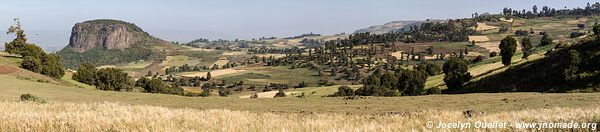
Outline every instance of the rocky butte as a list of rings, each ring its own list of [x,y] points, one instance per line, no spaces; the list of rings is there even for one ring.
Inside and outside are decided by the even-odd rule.
[[[143,31],[138,27],[131,23],[115,20],[102,19],[98,20],[86,21],[81,23],[77,23],[72,29],[72,33],[70,38],[69,47],[74,51],[80,53],[85,52],[89,50],[97,47],[101,47],[108,50],[117,49],[121,50],[130,47],[140,41],[145,40],[150,38],[149,34]]]

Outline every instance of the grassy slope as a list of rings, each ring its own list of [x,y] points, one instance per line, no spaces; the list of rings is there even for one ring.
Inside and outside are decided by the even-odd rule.
[[[540,18],[538,19],[517,19],[514,23],[523,23],[514,25],[513,31],[520,29],[525,30],[529,30],[532,28],[535,30],[543,30],[548,32],[556,38],[556,36],[569,35],[571,31],[575,31],[577,24],[570,24],[565,22],[576,18]],[[497,56],[472,65],[469,69],[469,71],[475,78],[470,81],[476,81],[484,77],[490,76],[504,71],[509,68],[503,66],[500,61],[500,56]],[[534,53],[526,60],[522,59],[522,52],[518,50],[512,60],[513,65],[523,64],[524,63],[534,61],[542,58],[544,53],[548,50],[554,47],[556,45],[548,45],[550,46],[536,47]],[[430,77],[429,77],[426,83],[426,88],[432,88],[434,87],[445,88],[443,80],[444,76],[445,75],[442,74]],[[512,33],[498,34],[495,32],[486,32],[486,36],[487,36],[493,41],[498,41],[509,35],[513,35]],[[532,38],[532,45],[535,46],[539,45],[541,39],[541,35],[536,34],[531,36]],[[586,24],[591,26],[592,19],[598,18],[595,16],[590,18]],[[563,42],[571,43],[579,39],[571,39],[569,40],[563,40]],[[514,37],[519,41],[523,38],[521,37]],[[588,27],[584,30],[590,30],[590,27]]]
[[[514,110],[559,107],[582,107],[591,106],[600,100],[600,93],[549,94],[529,93],[478,94],[448,95],[440,95],[409,97],[403,97],[381,98],[369,97],[368,99],[350,100],[344,100],[340,98],[302,98],[250,99],[243,99],[231,97],[210,97],[206,98],[198,97],[186,97],[173,95],[121,92],[102,91],[73,87],[23,80],[10,75],[0,75],[0,82],[13,82],[11,83],[0,83],[0,100],[17,100],[21,94],[30,93],[44,98],[50,102],[72,102],[77,103],[100,102],[118,102],[126,104],[142,104],[173,107],[184,107],[202,109],[227,109],[260,112],[274,111],[289,112],[298,112],[302,110],[310,112],[371,113],[398,112],[404,112],[428,110],[475,110],[489,112],[510,111]],[[506,98],[508,103],[502,100]]]
[[[337,89],[337,86],[325,87],[311,87],[289,91],[305,92],[306,93],[316,91],[315,95],[311,95],[307,98],[295,98],[291,97],[287,98],[265,99],[242,99],[234,97],[210,97],[206,98],[198,97],[186,97],[174,95],[139,93],[123,92],[101,91],[93,89],[93,87],[75,83],[78,87],[72,85],[68,86],[64,85],[38,82],[21,78],[15,75],[20,73],[14,73],[12,74],[0,74],[0,82],[11,82],[9,83],[0,83],[0,100],[17,100],[21,94],[30,93],[44,98],[50,102],[71,102],[78,103],[101,102],[118,102],[126,104],[138,104],[153,105],[179,108],[183,107],[201,109],[226,109],[259,112],[277,111],[284,112],[297,112],[301,111],[316,112],[359,113],[411,112],[409,111],[435,110],[455,110],[459,111],[468,110],[475,110],[487,112],[514,111],[514,110],[559,107],[582,107],[591,106],[600,100],[600,93],[548,94],[526,93],[480,94],[446,95],[416,96],[418,97],[401,97],[381,98],[369,97],[368,99],[350,100],[345,100],[341,98],[320,98],[320,96],[329,94]],[[0,61],[4,65],[10,64],[5,62],[14,62],[17,60],[4,57],[0,57]],[[72,82],[67,75],[64,80]],[[504,101],[504,99],[508,100],[508,103]]]

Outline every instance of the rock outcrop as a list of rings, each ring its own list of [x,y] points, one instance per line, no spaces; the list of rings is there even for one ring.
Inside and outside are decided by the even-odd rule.
[[[131,23],[115,20],[104,20],[95,20],[78,23],[73,27],[69,45],[68,46],[74,51],[80,53],[85,52],[89,50],[100,46],[107,50],[111,50],[116,49],[121,50],[129,47],[135,44],[140,41],[150,39],[150,35],[142,30],[138,27]]]

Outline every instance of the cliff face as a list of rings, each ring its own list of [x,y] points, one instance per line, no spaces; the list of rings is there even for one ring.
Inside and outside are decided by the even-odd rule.
[[[69,45],[68,45],[73,51],[81,53],[100,46],[105,49],[109,50],[116,49],[121,50],[129,47],[139,41],[151,38],[146,32],[144,32],[138,27],[130,23],[114,20],[94,20],[75,24],[75,26],[73,27]]]

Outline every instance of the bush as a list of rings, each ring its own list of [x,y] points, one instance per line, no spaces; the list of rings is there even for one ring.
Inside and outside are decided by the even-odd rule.
[[[76,73],[73,74],[72,79],[85,84],[94,85],[96,78],[96,72],[97,70],[95,65],[91,63],[87,62],[85,62],[80,65]]]
[[[293,88],[303,88],[307,86],[306,81],[305,83],[304,81],[300,83],[296,86]]]
[[[228,96],[232,93],[231,92],[228,88],[220,87],[218,92],[219,94],[219,96],[223,96],[224,97]]]
[[[252,96],[248,97],[251,98],[258,98],[258,94],[257,93],[253,93]]]
[[[475,63],[483,61],[485,58],[484,56],[480,55],[478,56],[471,61],[474,63]]]
[[[572,32],[569,37],[572,38],[577,38],[581,36],[583,36],[587,33],[583,32]]]
[[[97,76],[96,88],[100,90],[119,91],[123,90],[127,91],[131,91],[132,87],[131,83],[132,81],[128,75],[128,74],[119,69],[113,68],[104,68],[106,69],[101,69],[97,71],[96,78]]]
[[[306,97],[305,93],[300,93],[302,94],[295,97],[299,98],[306,98]]]
[[[491,52],[489,56],[490,56],[490,58],[497,56],[497,52],[493,51],[495,52]]]
[[[544,33],[542,39],[541,37],[541,41],[540,45],[543,46],[554,44],[553,43],[552,37],[551,39],[550,36],[546,33]]]
[[[341,86],[339,87],[337,92],[329,96],[333,97],[348,96],[353,96],[355,95],[355,91],[351,88],[347,86]]]
[[[34,102],[41,103],[45,103],[47,102],[43,99],[39,97],[35,96],[31,94],[23,94],[20,96],[20,100],[24,102]]]
[[[530,35],[528,34],[530,33],[526,30],[517,30],[516,32],[515,30],[515,35],[522,36]]]
[[[274,98],[281,97],[286,97],[287,96],[284,91],[280,89],[278,93],[275,94]]]
[[[435,88],[431,88],[427,89],[426,93],[427,95],[440,94],[442,93],[442,90],[440,88],[434,87]]]
[[[321,86],[332,86],[336,84],[332,82],[330,82],[327,80],[318,80],[318,85]]]
[[[200,96],[205,97],[211,96],[211,90],[209,89],[203,89],[203,90],[200,94]]]

